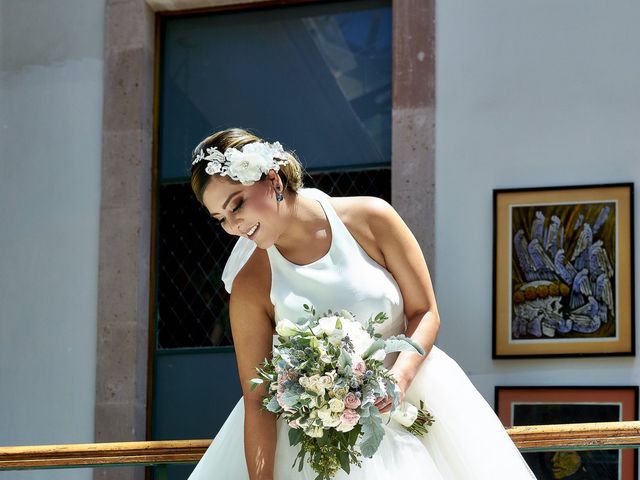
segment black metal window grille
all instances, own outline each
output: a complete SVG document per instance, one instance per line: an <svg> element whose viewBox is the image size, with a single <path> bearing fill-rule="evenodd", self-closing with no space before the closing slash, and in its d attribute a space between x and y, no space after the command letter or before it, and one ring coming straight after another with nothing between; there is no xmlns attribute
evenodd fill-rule
<svg viewBox="0 0 640 480"><path fill-rule="evenodd" d="M224 266L237 238L224 232L197 202L188 182L164 184L159 187L159 227L157 305L157 349L230 346L232 342L229 324L228 305L229 296L224 287L221 277ZM333 196L376 196L391 202L391 171L390 167L372 169L346 170L311 173L305 179L305 186L318 188Z"/></svg>

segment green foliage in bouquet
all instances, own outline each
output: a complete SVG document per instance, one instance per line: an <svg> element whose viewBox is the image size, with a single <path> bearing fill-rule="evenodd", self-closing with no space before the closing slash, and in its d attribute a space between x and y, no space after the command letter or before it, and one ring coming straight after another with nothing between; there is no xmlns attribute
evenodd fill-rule
<svg viewBox="0 0 640 480"><path fill-rule="evenodd" d="M424 352L421 346L402 334L384 340L375 331L375 325L383 323L388 317L382 312L364 322L357 321L347 309L334 314L330 309L325 315L316 315L315 309L305 304L306 319L296 323L283 319L276 327L277 337L271 359L265 359L262 366L257 368L258 377L251 380L251 389L265 383L267 393L263 401L263 407L286 421L290 427L289 440L292 446L300 445L300 449L293 466L301 471L306 460L317 474L316 480L329 480L341 469L349 473L352 465L361 466L361 456L370 457L376 452L384 436L381 415L374 403L377 398L391 395L393 411L399 406L399 395L394 377L382 364L387 353L402 351ZM420 410L409 415L403 408L398 420L413 434L422 435L434 420L421 403ZM407 426L402 422L408 418Z"/></svg>

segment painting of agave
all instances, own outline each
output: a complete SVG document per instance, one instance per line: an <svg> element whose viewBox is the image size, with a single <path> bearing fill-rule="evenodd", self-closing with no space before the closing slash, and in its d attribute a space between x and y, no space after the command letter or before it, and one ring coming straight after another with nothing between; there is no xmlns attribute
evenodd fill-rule
<svg viewBox="0 0 640 480"><path fill-rule="evenodd" d="M503 283L507 310L504 317L506 341L509 345L520 345L541 354L568 353L606 353L612 343L620 343L624 335L631 344L632 304L630 285L633 281L632 248L632 196L629 186L605 186L601 187L500 191L502 196L511 194L510 200L502 208L507 227L501 229L505 237L499 240L496 232L496 273L505 273ZM503 266L499 264L498 244L504 248ZM581 351L580 344L591 344L591 351Z"/></svg>

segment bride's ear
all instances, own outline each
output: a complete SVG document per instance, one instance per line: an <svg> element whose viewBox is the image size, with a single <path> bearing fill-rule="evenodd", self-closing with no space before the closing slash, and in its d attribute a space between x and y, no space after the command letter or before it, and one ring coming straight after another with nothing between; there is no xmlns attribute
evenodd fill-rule
<svg viewBox="0 0 640 480"><path fill-rule="evenodd" d="M268 179L270 183L272 188L274 189L275 193L283 193L283 186L281 178L275 170L270 170L268 174Z"/></svg>

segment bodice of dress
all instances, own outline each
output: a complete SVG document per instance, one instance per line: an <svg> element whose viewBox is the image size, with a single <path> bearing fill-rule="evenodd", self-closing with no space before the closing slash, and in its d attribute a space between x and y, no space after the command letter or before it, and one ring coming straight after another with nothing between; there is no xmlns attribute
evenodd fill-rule
<svg viewBox="0 0 640 480"><path fill-rule="evenodd" d="M416 406L423 402L436 419L425 436L415 437L393 422L382 422L385 433L379 448L372 458L363 459L362 469L353 468L349 474L339 471L334 480L386 480L390 478L444 480L536 480L498 418L458 365L435 345L415 373L405 398ZM321 259L306 265L295 265L282 256L274 245L267 249L272 271L271 300L274 304L276 321L286 318L294 321L304 314L302 303L313 304L317 311L348 309L359 318L366 318L383 310L390 318L376 329L385 337L402 332L405 328L403 301L399 287L391 274L369 257L348 231L323 193L315 189L303 189L301 193L320 202L331 227L332 242L329 250ZM241 398L188 480L249 480L244 446L245 438L245 402ZM307 463L300 473L291 469L298 456L299 448L288 441L289 426L281 416L277 421L277 435L273 478L309 480L316 478L315 473ZM225 269L225 286L230 290L235 276L256 246L251 240L241 236ZM396 353L386 357L384 363L387 368L392 367ZM274 345L279 337L274 336Z"/></svg>
<svg viewBox="0 0 640 480"><path fill-rule="evenodd" d="M338 216L327 197L315 197L323 209L330 225L332 241L329 250L322 258L305 265L298 265L291 262L282 255L275 245L267 248L272 274L272 283L270 295L274 307L276 323L286 318L295 322L306 316L302 304L314 305L317 313L324 313L329 309L336 312L346 308L358 319L366 319L380 312L385 312L388 318L383 324L376 326L376 331L386 338L392 335L404 332L406 325L401 292L396 281L390 272L374 261L358 243Z"/></svg>

